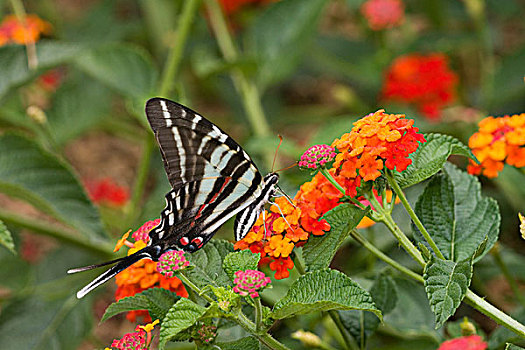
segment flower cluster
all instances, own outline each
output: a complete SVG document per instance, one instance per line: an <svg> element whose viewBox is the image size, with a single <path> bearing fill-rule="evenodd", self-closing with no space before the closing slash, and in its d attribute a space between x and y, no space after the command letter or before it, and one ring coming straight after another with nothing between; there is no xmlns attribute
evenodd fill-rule
<svg viewBox="0 0 525 350"><path fill-rule="evenodd" d="M401 24L404 19L404 3L400 0L367 0L361 7L361 12L366 19L371 29L377 31L392 28Z"/></svg>
<svg viewBox="0 0 525 350"><path fill-rule="evenodd" d="M275 276L277 279L288 278L289 272L294 266L293 262L289 256L295 246L299 246L305 243L308 239L308 233L300 227L299 222L301 215L301 210L295 205L290 204L287 199L283 197L279 197L271 207L270 212L264 211L260 216L248 234L241 240L235 243L234 249L249 249L254 253L260 253L262 257L259 264L260 266L268 264L271 270L276 271Z"/></svg>
<svg viewBox="0 0 525 350"><path fill-rule="evenodd" d="M210 343L216 338L217 334L217 327L212 325L206 325L204 324L200 326L200 327L196 332L197 339L202 342L206 343Z"/></svg>
<svg viewBox="0 0 525 350"><path fill-rule="evenodd" d="M128 190L124 187L117 185L112 179L108 178L103 178L105 179L94 181L86 181L85 183L86 189L91 200L95 203L100 203L107 204L119 207L124 205L128 201L129 197Z"/></svg>
<svg viewBox="0 0 525 350"><path fill-rule="evenodd" d="M350 182L350 186L346 186L348 195L354 197L361 180L372 181L379 177L384 166L391 170L404 171L412 161L407 157L416 150L420 142L425 142L423 135L418 133L419 129L413 126L414 121L410 119L405 119L405 115L399 114L386 114L382 109L355 122L351 132L343 135L340 139L336 139L333 144L341 153L338 154L334 163L335 175L343 177L345 182Z"/></svg>
<svg viewBox="0 0 525 350"><path fill-rule="evenodd" d="M170 290L183 297L187 297L188 294L180 280L176 277L168 277L157 272L157 263L149 259L142 259L118 274L115 280L118 287L115 293L115 297L116 301L126 297L132 296L145 290L151 288L162 288ZM130 247L128 254L129 255L147 246L149 239L148 232L156 226L154 221L149 221L131 235L135 239L134 243L128 242L126 234L117 244L117 249L124 245ZM143 316L146 322L152 320L146 310L135 310L127 313L127 319L134 323L138 316Z"/></svg>
<svg viewBox="0 0 525 350"><path fill-rule="evenodd" d="M19 21L17 17L13 15L9 15L4 18L0 24L0 47L9 43L24 44L34 43L39 40L41 34L49 34L51 31L51 24L41 19L37 15L30 14L25 17L25 21Z"/></svg>
<svg viewBox="0 0 525 350"><path fill-rule="evenodd" d="M302 155L298 164L299 167L307 169L316 169L322 166L331 161L335 158L336 154L334 148L330 146L322 144L323 145L315 145L311 147Z"/></svg>
<svg viewBox="0 0 525 350"><path fill-rule="evenodd" d="M465 336L449 340L442 343L438 349L439 350L483 350L487 349L487 343L483 341L479 335L471 335L469 336Z"/></svg>
<svg viewBox="0 0 525 350"><path fill-rule="evenodd" d="M497 177L498 173L503 169L505 163L520 168L525 167L525 113L517 115L507 116L497 118L491 117L487 117L479 122L479 131L473 134L469 140L469 146L480 163L478 164L471 160L467 169L469 173L477 175L482 174L490 178Z"/></svg>
<svg viewBox="0 0 525 350"><path fill-rule="evenodd" d="M149 345L151 341L151 332L155 325L159 323L159 320L156 320L152 323L150 323L145 326L137 326L134 332L128 333L124 335L121 339L116 339L112 342L111 347L121 350L145 350ZM105 348L105 350L112 350L109 348Z"/></svg>
<svg viewBox="0 0 525 350"><path fill-rule="evenodd" d="M234 283L236 284L233 289L234 292L242 296L248 296L255 298L259 296L258 292L266 287L271 281L269 277L266 277L264 273L256 270L247 270L245 271L239 271L235 272L235 276Z"/></svg>
<svg viewBox="0 0 525 350"><path fill-rule="evenodd" d="M261 253L260 265L269 264L270 269L274 271L277 279L287 278L294 265L290 257L294 247L305 245L310 235L321 236L331 229L326 220L320 219L324 214L338 205L343 195L322 173L317 173L312 180L303 184L295 197L293 206L285 197L278 197L269 211L262 213L246 237L235 243L235 249L249 249L254 253ZM338 149L340 153L336 155L335 161L330 169L325 169L341 187L345 189L347 196L356 197L358 188L362 181L374 180L379 177L384 166L403 172L412 161L407 157L418 148L420 142L426 141L413 124L413 120L405 119L404 115L385 114L382 109L355 122L352 131L333 141L332 146ZM358 227L366 227L372 225L373 221L365 218ZM314 158L308 150L305 157Z"/></svg>
<svg viewBox="0 0 525 350"><path fill-rule="evenodd" d="M456 74L449 69L446 56L439 53L426 55L412 54L399 57L394 61L386 73L382 94L385 99L388 100L412 104L416 106L421 113L428 118L434 120L439 119L443 107L452 103L456 99L455 89L458 79Z"/></svg>
<svg viewBox="0 0 525 350"><path fill-rule="evenodd" d="M160 257L156 268L158 272L167 277L170 278L174 276L175 271L182 269L190 265L184 256L184 251L173 251L169 251L165 253Z"/></svg>

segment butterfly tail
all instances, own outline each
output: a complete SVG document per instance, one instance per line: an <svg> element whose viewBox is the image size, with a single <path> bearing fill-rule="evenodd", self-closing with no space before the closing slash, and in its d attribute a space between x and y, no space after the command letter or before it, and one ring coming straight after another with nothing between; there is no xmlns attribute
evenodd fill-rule
<svg viewBox="0 0 525 350"><path fill-rule="evenodd" d="M76 293L77 298L81 299L91 291L107 281L139 260L146 258L152 258L159 248L150 246L144 248L129 256L104 263L96 265L92 265L80 268L68 270L69 274L93 269L99 267L115 263L116 264L100 275Z"/></svg>

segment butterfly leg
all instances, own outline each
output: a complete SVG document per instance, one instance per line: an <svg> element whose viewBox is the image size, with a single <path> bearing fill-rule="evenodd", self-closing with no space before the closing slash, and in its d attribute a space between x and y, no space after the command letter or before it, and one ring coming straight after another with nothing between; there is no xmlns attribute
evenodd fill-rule
<svg viewBox="0 0 525 350"><path fill-rule="evenodd" d="M263 208L262 214L263 216L263 220L264 236L264 240L267 240L267 236L266 219L266 212Z"/></svg>
<svg viewBox="0 0 525 350"><path fill-rule="evenodd" d="M298 209L297 208L293 201L281 188L277 186L276 188L277 190L281 195L276 197L282 197L284 196L292 206L296 209Z"/></svg>

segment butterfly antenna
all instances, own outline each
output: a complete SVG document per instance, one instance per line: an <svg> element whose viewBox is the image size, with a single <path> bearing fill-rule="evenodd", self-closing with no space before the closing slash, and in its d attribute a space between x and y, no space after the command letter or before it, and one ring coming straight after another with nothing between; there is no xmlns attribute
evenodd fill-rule
<svg viewBox="0 0 525 350"><path fill-rule="evenodd" d="M295 209L297 209L297 208L293 201L289 196L289 195L284 192L284 191L278 186L276 187L280 194L281 193Z"/></svg>
<svg viewBox="0 0 525 350"><path fill-rule="evenodd" d="M274 171L273 171L275 164L278 151L282 143L283 139L281 135L278 135L279 140L280 140L274 155L274 157L272 165L272 172L271 170L272 174Z"/></svg>
<svg viewBox="0 0 525 350"><path fill-rule="evenodd" d="M298 164L296 163L293 164L287 167L279 169L273 172L277 172L275 173L282 171L295 167Z"/></svg>

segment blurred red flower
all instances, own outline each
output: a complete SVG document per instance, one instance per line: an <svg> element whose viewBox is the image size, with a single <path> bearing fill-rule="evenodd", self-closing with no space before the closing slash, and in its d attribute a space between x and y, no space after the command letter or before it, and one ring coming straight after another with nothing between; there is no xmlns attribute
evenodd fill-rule
<svg viewBox="0 0 525 350"><path fill-rule="evenodd" d="M129 197L129 193L127 188L117 185L112 179L108 178L103 179L94 181L92 180L85 181L85 186L89 196L91 200L95 203L100 204L100 203L113 205L118 207L124 205L128 201Z"/></svg>
<svg viewBox="0 0 525 350"><path fill-rule="evenodd" d="M439 118L443 107L454 102L456 98L455 90L458 79L456 73L449 69L446 55L439 53L434 53L428 55L412 54L399 57L393 62L386 73L382 94L383 98L387 100L402 102L415 105L421 113L429 119L435 120Z"/></svg>
<svg viewBox="0 0 525 350"><path fill-rule="evenodd" d="M238 11L243 7L244 7L249 4L262 4L270 2L276 0L220 0L220 2L225 13L229 15L234 13Z"/></svg>
<svg viewBox="0 0 525 350"><path fill-rule="evenodd" d="M367 0L361 7L361 12L366 19L370 28L376 31L384 29L389 29L402 23L404 19L404 3L400 0Z"/></svg>
<svg viewBox="0 0 525 350"><path fill-rule="evenodd" d="M466 336L453 339L443 342L437 350L483 350L487 349L487 343L483 341L479 335L472 335L470 336Z"/></svg>

